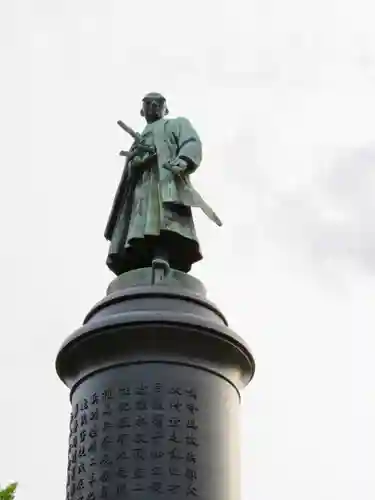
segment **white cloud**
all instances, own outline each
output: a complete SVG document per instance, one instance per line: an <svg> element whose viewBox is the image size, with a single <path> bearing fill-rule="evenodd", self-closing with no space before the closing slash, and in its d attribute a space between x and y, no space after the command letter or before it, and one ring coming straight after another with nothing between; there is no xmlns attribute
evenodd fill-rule
<svg viewBox="0 0 375 500"><path fill-rule="evenodd" d="M336 159L329 170L321 173L310 184L301 186L296 189L275 194L272 202L272 206L266 214L268 234L285 246L292 254L302 252L316 264L341 265L344 269L352 260L365 272L374 272L375 238L375 205L373 196L375 185L375 146L353 150L338 150Z"/></svg>

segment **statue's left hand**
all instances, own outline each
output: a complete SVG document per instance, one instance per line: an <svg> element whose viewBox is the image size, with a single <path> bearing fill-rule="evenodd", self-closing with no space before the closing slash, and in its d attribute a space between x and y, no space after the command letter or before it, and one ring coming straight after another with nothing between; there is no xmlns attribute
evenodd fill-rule
<svg viewBox="0 0 375 500"><path fill-rule="evenodd" d="M187 161L184 160L180 158L177 158L173 160L164 165L164 167L172 172L176 175L183 173L186 169L188 165Z"/></svg>

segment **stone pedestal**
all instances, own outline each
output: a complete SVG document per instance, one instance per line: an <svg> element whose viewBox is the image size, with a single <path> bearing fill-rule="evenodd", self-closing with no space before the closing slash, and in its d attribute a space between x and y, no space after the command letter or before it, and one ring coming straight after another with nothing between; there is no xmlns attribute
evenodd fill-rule
<svg viewBox="0 0 375 500"><path fill-rule="evenodd" d="M254 373L254 361L244 342L229 329L222 313L207 299L204 287L196 278L174 271L157 285L152 285L152 269L144 269L127 273L114 280L108 288L107 296L90 311L81 327L66 340L58 353L56 364L58 374L71 391L72 411L70 421L67 496L68 500L140 500L198 498L206 500L239 500L239 414L240 392L250 381Z"/></svg>

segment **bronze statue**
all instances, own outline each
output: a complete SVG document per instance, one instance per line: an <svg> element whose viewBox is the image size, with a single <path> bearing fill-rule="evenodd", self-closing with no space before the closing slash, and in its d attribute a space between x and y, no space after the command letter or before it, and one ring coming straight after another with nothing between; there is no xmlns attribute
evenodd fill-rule
<svg viewBox="0 0 375 500"><path fill-rule="evenodd" d="M159 93L149 93L143 99L141 114L145 119L147 124L142 134L138 134L119 120L118 124L134 138L134 142L129 152L119 153L127 157L122 177L117 190L105 232L105 238L111 242L107 262L108 267L117 275L133 269L158 266L168 272L169 267L184 272L190 271L192 264L199 261L202 257L192 215L191 207L198 207L217 224L221 226L221 221L193 187L190 181L190 176L202 162L202 146L199 136L186 118L165 119L168 112L165 98Z"/></svg>

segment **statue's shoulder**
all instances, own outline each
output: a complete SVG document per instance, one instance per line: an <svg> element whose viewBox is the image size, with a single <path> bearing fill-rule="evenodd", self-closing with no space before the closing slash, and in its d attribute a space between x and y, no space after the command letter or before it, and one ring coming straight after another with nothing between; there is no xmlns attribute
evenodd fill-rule
<svg viewBox="0 0 375 500"><path fill-rule="evenodd" d="M181 116L179 116L177 117L168 119L167 122L167 126L170 128L175 128L177 129L182 127L187 128L185 127L190 127L192 126L190 121L185 117Z"/></svg>
<svg viewBox="0 0 375 500"><path fill-rule="evenodd" d="M179 123L191 124L190 123L190 122L188 118L181 116L177 117L173 119L175 120Z"/></svg>

